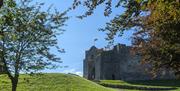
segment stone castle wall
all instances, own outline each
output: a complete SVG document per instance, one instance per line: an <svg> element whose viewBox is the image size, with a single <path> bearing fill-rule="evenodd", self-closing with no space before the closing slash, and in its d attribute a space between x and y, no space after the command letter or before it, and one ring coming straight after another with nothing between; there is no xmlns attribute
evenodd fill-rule
<svg viewBox="0 0 180 91"><path fill-rule="evenodd" d="M114 47L112 50L108 50L98 49L94 46L93 47L92 46L90 50L86 51L86 56L84 60L84 77L91 80L129 80L147 80L152 79L152 76L146 70L146 66L141 65L140 62L141 57L137 55L132 55L130 52L131 47L121 44L119 44L115 46Z"/></svg>

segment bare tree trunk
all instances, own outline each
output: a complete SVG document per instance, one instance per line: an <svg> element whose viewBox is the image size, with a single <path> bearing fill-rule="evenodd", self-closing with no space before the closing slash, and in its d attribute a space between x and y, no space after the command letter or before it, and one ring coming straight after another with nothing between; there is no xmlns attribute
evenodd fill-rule
<svg viewBox="0 0 180 91"><path fill-rule="evenodd" d="M179 3L179 0L176 0L177 3Z"/></svg>
<svg viewBox="0 0 180 91"><path fill-rule="evenodd" d="M0 9L3 5L3 1L5 0L0 0Z"/></svg>
<svg viewBox="0 0 180 91"><path fill-rule="evenodd" d="M12 87L12 91L16 91L17 86L18 82L19 72L18 73L19 60L16 60L15 69L15 76L13 76L9 70L8 66L5 59L5 54L4 50L5 52L4 42L3 45L2 48L3 46L1 53L0 51L1 55L1 59L4 64L5 65L3 65L5 69L3 70L5 70L5 74L7 74L11 81ZM4 37L3 40L4 41Z"/></svg>
<svg viewBox="0 0 180 91"><path fill-rule="evenodd" d="M18 82L18 78L17 77L13 77L15 78L11 79L12 87L12 91L16 91L17 86Z"/></svg>
<svg viewBox="0 0 180 91"><path fill-rule="evenodd" d="M15 69L15 76L11 79L12 87L12 91L16 91L17 86L18 82L19 74L18 70L19 60L16 60Z"/></svg>

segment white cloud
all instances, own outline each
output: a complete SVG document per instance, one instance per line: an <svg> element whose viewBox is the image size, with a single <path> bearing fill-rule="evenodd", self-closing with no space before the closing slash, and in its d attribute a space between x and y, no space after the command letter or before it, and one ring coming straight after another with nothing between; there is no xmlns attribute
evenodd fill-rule
<svg viewBox="0 0 180 91"><path fill-rule="evenodd" d="M77 71L76 69L67 69L69 70L64 70L63 73L67 73L65 74L70 73L75 74L81 76L82 78L83 74L81 71Z"/></svg>

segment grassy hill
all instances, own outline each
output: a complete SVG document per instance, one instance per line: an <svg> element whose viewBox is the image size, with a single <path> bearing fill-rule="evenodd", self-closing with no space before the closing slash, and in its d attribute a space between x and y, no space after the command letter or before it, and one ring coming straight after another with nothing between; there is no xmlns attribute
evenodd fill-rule
<svg viewBox="0 0 180 91"><path fill-rule="evenodd" d="M52 74L33 75L35 76L23 75L21 75L20 78L18 86L17 91L116 91L116 90L108 88L106 88L95 83L87 80L83 78L74 75L66 74L54 74L50 73ZM7 77L6 75L0 75L0 91L11 91L11 85L10 81Z"/></svg>
<svg viewBox="0 0 180 91"><path fill-rule="evenodd" d="M91 81L90 81L78 76L70 74L62 74L54 73L51 73L47 74L39 74L31 76L29 75L20 75L19 82L18 86L17 91L144 91L145 89L149 91L161 91L163 90L154 90L158 88L162 88L165 90L162 91L176 91L180 91L180 80L172 80L146 81L136 81L128 82L117 80L102 80L99 82L96 83L102 84L100 85L99 85ZM11 91L11 83L7 76L5 75L0 75L0 91ZM108 88L101 86L102 85L107 86L107 87L111 87L120 88L119 90L115 89ZM169 88L174 88L176 89L168 90L168 89ZM164 88L168 88L166 90ZM123 90L120 90L121 89Z"/></svg>

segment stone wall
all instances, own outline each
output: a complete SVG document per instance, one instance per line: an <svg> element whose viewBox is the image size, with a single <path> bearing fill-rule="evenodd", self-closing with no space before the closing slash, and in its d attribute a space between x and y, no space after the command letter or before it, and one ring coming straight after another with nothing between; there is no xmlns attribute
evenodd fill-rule
<svg viewBox="0 0 180 91"><path fill-rule="evenodd" d="M107 50L99 49L94 46L89 49L91 50L86 51L86 56L84 62L84 77L91 80L147 80L152 79L152 78L151 74L146 71L147 65L141 65L140 62L141 57L137 55L132 55L130 52L131 48L132 47L121 44L119 44L115 46L114 47L112 50ZM169 78L170 77L164 76L165 77ZM159 78L160 80L160 77Z"/></svg>

